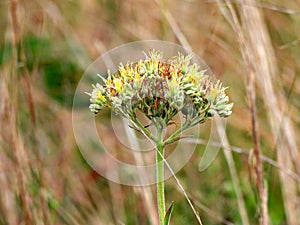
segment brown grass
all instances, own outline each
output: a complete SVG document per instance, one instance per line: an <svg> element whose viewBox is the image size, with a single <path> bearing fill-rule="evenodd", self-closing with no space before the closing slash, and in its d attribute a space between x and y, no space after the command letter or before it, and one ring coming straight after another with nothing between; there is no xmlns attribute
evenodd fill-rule
<svg viewBox="0 0 300 225"><path fill-rule="evenodd" d="M85 1L29 0L5 0L0 3L0 63L0 224L104 224L157 224L153 186L134 188L109 182L86 165L77 148L73 135L71 117L71 109L66 102L57 100L45 83L45 70L61 67L66 69L69 62L76 66L76 71L65 69L62 75L62 83L54 92L64 97L75 91L71 80L78 80L91 61L106 51L121 44L136 40L161 39L178 43L200 55L220 79L230 86L228 93L235 104L233 115L228 120L228 124L223 142L214 144L223 146L224 154L220 154L206 171L200 173L197 169L202 153L201 140L189 140L199 143L199 148L188 164L177 175L176 180L171 179L166 182L167 202L175 201L175 210L170 224L198 224L194 214L198 211L203 224L270 224L300 224L299 192L300 174L299 154L300 92L299 1L263 1L250 0L238 1L159 1L129 0L125 1L111 0ZM113 144L118 142L110 132L107 136ZM144 159L136 154L133 160L138 163ZM28 37L33 37L35 42L28 47ZM194 208L194 212L185 198L189 199ZM48 40L43 48L42 40ZM219 125L219 134L223 133ZM112 164L108 169L114 169Z"/></svg>

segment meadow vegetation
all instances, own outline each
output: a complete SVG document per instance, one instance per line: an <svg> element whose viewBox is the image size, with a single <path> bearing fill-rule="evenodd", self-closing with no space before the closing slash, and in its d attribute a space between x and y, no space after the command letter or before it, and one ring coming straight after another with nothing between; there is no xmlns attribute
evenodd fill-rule
<svg viewBox="0 0 300 225"><path fill-rule="evenodd" d="M253 224L296 225L300 223L300 203L299 199L300 177L300 99L300 1L258 0L233 1L229 0L155 0L151 1L139 0L70 0L66 1L52 0L1 0L0 5L0 210L0 225L85 224L97 225L124 224L158 224L155 199L155 185L143 187L131 187L110 182L91 168L82 157L74 139L72 127L72 102L76 86L87 67L100 55L113 48L129 42L152 39L170 41L190 49L204 60L224 86L229 86L227 93L234 104L233 112L227 121L226 134L221 146L221 151L208 169L199 172L198 166L205 149L205 131L210 124L201 126L201 139L191 160L176 175L202 219L203 224ZM194 213L175 180L171 178L165 182L168 204L175 202L171 225L198 224ZM107 128L106 138L115 138L113 131ZM122 146L117 140L113 140L117 152ZM103 112L102 116L108 118L111 114Z"/></svg>

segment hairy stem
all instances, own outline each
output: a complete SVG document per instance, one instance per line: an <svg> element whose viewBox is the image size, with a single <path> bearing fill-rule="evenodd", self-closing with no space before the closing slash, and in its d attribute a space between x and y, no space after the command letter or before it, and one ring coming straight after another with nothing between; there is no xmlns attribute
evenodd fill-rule
<svg viewBox="0 0 300 225"><path fill-rule="evenodd" d="M163 159L164 153L164 145L162 142L162 134L163 130L157 130L157 134L156 149L157 147L156 156L156 169L157 197L158 212L159 218L159 224L162 225L164 224L165 208L165 204L164 185L164 163Z"/></svg>

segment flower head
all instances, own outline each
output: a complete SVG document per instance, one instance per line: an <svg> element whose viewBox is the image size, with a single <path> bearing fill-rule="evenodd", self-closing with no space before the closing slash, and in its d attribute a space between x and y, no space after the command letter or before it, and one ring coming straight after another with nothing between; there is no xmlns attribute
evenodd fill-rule
<svg viewBox="0 0 300 225"><path fill-rule="evenodd" d="M146 58L137 62L128 62L126 65L120 64L117 72L112 75L108 75L107 79L102 78L105 84L97 83L90 94L90 110L96 114L102 109L107 107L120 114L130 119L134 117L137 110L143 112L145 116L151 120L154 118L161 118L167 124L174 116L180 112L184 114L187 120L192 124L203 122L207 119L217 114L222 117L230 116L233 103L229 103L229 99L225 92L226 88L222 86L221 81L213 82L210 76L206 75L205 70L201 70L199 66L195 64L191 64L192 55L185 56L180 53L176 56L163 62L162 52L154 50L150 50L147 55Z"/></svg>

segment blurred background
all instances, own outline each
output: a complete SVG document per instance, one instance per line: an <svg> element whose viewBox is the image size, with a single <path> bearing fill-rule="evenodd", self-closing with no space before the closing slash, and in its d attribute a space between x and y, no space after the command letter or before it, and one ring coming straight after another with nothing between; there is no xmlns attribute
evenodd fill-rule
<svg viewBox="0 0 300 225"><path fill-rule="evenodd" d="M300 121L300 1L258 0L227 1L219 0L82 0L0 0L0 200L0 224L78 224L99 224L103 225L118 224L157 224L155 186L135 187L120 185L109 181L90 168L81 155L74 139L72 127L72 102L76 86L87 67L100 55L113 48L129 42L152 39L170 41L191 49L205 61L217 77L229 88L227 92L234 104L233 114L228 118L224 147L207 170L200 172L198 166L206 145L198 145L193 157L177 175L182 185L192 201L204 224L258 224L265 205L270 224L300 224L299 186L300 180L299 145ZM173 178L166 181L166 193L167 206L174 200L175 204L171 225L198 224L195 215ZM257 170L260 164L256 153L259 148L261 152L263 179L259 181ZM264 189L267 202L261 201L260 188ZM107 128L106 138L113 138L112 131ZM115 139L116 152L119 145ZM252 104L255 99L256 107Z"/></svg>

